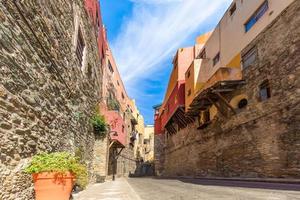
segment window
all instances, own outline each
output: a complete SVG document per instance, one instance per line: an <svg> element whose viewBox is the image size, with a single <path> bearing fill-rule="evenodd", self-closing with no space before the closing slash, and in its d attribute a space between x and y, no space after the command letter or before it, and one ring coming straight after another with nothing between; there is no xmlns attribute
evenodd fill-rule
<svg viewBox="0 0 300 200"><path fill-rule="evenodd" d="M233 3L235 4L231 7L229 11L231 17L235 12L236 10L236 3Z"/></svg>
<svg viewBox="0 0 300 200"><path fill-rule="evenodd" d="M209 109L208 109L204 111L203 114L203 123L207 123L210 122L210 114Z"/></svg>
<svg viewBox="0 0 300 200"><path fill-rule="evenodd" d="M188 92L187 96L190 96L191 94L191 89L189 89Z"/></svg>
<svg viewBox="0 0 300 200"><path fill-rule="evenodd" d="M86 74L88 78L92 78L92 68L90 64L88 64L86 72Z"/></svg>
<svg viewBox="0 0 300 200"><path fill-rule="evenodd" d="M174 68L175 70L178 64L178 57L177 54L173 62Z"/></svg>
<svg viewBox="0 0 300 200"><path fill-rule="evenodd" d="M258 9L250 18L245 24L244 27L245 25L245 31L248 32L261 17L265 14L269 7L268 2L267 0L258 8Z"/></svg>
<svg viewBox="0 0 300 200"><path fill-rule="evenodd" d="M238 104L238 108L241 109L246 107L248 103L248 100L244 98L245 99L241 99Z"/></svg>
<svg viewBox="0 0 300 200"><path fill-rule="evenodd" d="M190 69L187 74L187 78L191 77L190 76Z"/></svg>
<svg viewBox="0 0 300 200"><path fill-rule="evenodd" d="M271 90L270 85L268 80L265 80L260 86L259 94L260 96L260 101L264 101L270 98L271 96Z"/></svg>
<svg viewBox="0 0 300 200"><path fill-rule="evenodd" d="M139 134L139 144L142 144L143 142L142 134Z"/></svg>
<svg viewBox="0 0 300 200"><path fill-rule="evenodd" d="M220 60L220 52L218 52L218 53L213 59L213 66L215 66Z"/></svg>
<svg viewBox="0 0 300 200"><path fill-rule="evenodd" d="M108 67L111 73L115 72L114 71L110 61L108 59Z"/></svg>
<svg viewBox="0 0 300 200"><path fill-rule="evenodd" d="M97 29L97 35L99 32L101 27L100 26L99 13L97 9L96 13L96 17Z"/></svg>
<svg viewBox="0 0 300 200"><path fill-rule="evenodd" d="M121 94L123 100L125 97L123 91Z"/></svg>
<svg viewBox="0 0 300 200"><path fill-rule="evenodd" d="M251 66L255 63L257 56L257 51L256 47L254 47L247 52L247 53L242 56L243 69L247 68L247 67Z"/></svg>
<svg viewBox="0 0 300 200"><path fill-rule="evenodd" d="M202 59L206 59L206 49L203 49L199 55L199 58Z"/></svg>
<svg viewBox="0 0 300 200"><path fill-rule="evenodd" d="M104 61L105 55L105 51L103 47L101 51L102 51L102 57Z"/></svg>
<svg viewBox="0 0 300 200"><path fill-rule="evenodd" d="M122 125L122 133L124 133L125 129L124 125Z"/></svg>
<svg viewBox="0 0 300 200"><path fill-rule="evenodd" d="M118 79L117 82L118 87L120 85Z"/></svg>
<svg viewBox="0 0 300 200"><path fill-rule="evenodd" d="M79 61L80 65L81 67L82 65L83 57L83 53L85 46L85 45L82 33L80 29L80 28L78 29L77 44L76 51L76 55Z"/></svg>

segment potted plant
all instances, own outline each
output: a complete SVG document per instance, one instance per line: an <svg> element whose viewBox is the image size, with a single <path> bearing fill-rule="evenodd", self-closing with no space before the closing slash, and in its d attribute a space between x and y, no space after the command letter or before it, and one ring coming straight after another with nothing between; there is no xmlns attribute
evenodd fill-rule
<svg viewBox="0 0 300 200"><path fill-rule="evenodd" d="M103 136L105 136L107 130L107 126L104 116L99 114L100 113L97 113L93 115L91 119L91 124L92 124L94 128L94 132L98 135Z"/></svg>
<svg viewBox="0 0 300 200"><path fill-rule="evenodd" d="M87 183L87 171L86 167L79 162L79 159L66 152L56 152L54 153L42 153L37 155L33 157L30 163L25 169L26 173L32 174L34 185L36 200L69 200L73 186L75 182L81 187L84 188Z"/></svg>

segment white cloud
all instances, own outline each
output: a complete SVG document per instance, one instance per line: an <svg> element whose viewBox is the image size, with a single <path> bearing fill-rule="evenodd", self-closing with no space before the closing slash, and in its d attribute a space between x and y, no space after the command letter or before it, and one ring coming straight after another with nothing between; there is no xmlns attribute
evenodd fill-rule
<svg viewBox="0 0 300 200"><path fill-rule="evenodd" d="M159 70L161 66L156 66L167 58L192 34L199 29L200 26L204 24L206 20L217 12L225 4L227 6L233 0L187 0L175 3L173 2L179 0L131 0L137 2L170 2L163 5L158 4L150 6L145 4L135 4L133 14L131 18L127 20L121 29L121 31L116 40L112 43L112 48L125 83L137 79L144 77Z"/></svg>
<svg viewBox="0 0 300 200"><path fill-rule="evenodd" d="M126 18L119 34L116 39L112 42L112 49L125 84L126 85L130 95L134 96L145 92L145 84L140 84L141 80L155 78L159 72L168 66L163 65L166 61L170 62L173 55L179 47L184 47L186 42L193 34L198 33L207 23L211 22L216 23L216 14L219 18L233 0L131 0L134 4L132 17Z"/></svg>

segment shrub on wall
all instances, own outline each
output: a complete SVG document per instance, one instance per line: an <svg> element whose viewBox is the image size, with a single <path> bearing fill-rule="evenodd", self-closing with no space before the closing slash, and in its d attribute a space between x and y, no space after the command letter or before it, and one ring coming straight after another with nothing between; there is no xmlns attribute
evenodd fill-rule
<svg viewBox="0 0 300 200"><path fill-rule="evenodd" d="M107 101L107 105L109 110L114 110L119 111L120 110L120 106L119 102L115 99L111 98L113 99L108 99Z"/></svg>
<svg viewBox="0 0 300 200"><path fill-rule="evenodd" d="M108 128L107 124L103 115L101 115L98 113L97 113L93 115L91 119L91 124L93 125L95 134L103 136L105 136L106 133Z"/></svg>

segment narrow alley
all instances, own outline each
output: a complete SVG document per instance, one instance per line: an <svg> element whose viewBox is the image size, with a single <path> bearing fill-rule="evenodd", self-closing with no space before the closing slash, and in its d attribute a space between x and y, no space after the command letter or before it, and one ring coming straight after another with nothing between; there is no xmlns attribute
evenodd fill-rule
<svg viewBox="0 0 300 200"><path fill-rule="evenodd" d="M300 200L300 0L95 0L0 0L0 200Z"/></svg>
<svg viewBox="0 0 300 200"><path fill-rule="evenodd" d="M129 178L131 179L120 178L115 181L111 181L100 184L97 184L90 187L85 191L75 195L75 200L187 200L235 200L300 200L300 184L269 183L257 182L208 180L186 179L167 179L145 178Z"/></svg>

